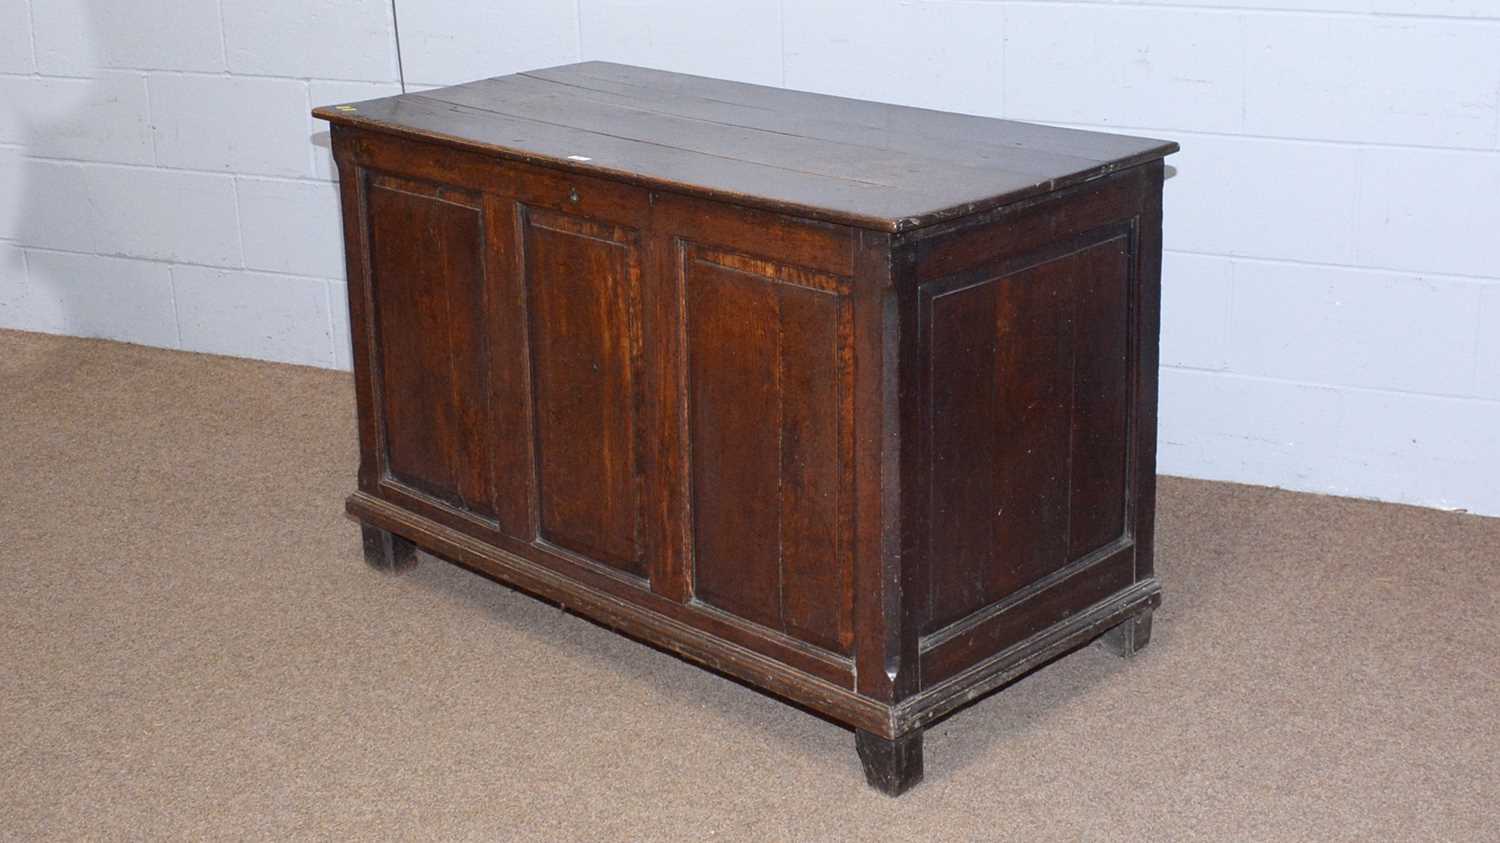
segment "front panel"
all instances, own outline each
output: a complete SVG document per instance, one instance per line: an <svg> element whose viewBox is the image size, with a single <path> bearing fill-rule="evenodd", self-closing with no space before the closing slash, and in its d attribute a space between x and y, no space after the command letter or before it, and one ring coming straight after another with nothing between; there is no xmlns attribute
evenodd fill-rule
<svg viewBox="0 0 1500 843"><path fill-rule="evenodd" d="M535 421L535 452L540 539L548 544L636 576L648 576L642 545L642 483L640 453L640 251L638 232L625 227L536 208L524 208L520 218Z"/></svg>
<svg viewBox="0 0 1500 843"><path fill-rule="evenodd" d="M686 379L691 495L693 593L698 602L833 652L848 654L852 644L852 384L851 311L844 278L699 246L686 245L679 257L687 365Z"/></svg>
<svg viewBox="0 0 1500 843"><path fill-rule="evenodd" d="M370 295L376 340L373 377L380 422L379 446L380 484L387 494L414 498L477 518L481 525L493 522L496 510L491 457L496 426L485 396L490 364L484 320L487 307L483 211L479 196L471 192L371 173L364 183Z"/></svg>

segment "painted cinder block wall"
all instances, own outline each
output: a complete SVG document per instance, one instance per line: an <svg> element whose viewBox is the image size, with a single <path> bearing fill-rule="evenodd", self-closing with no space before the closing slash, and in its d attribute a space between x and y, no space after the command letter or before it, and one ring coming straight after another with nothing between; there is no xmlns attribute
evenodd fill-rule
<svg viewBox="0 0 1500 843"><path fill-rule="evenodd" d="M1500 514L1500 4L1489 0L1177 0L1173 2L1004 2L1000 0L397 0L405 76L411 90L583 59L617 60L734 79L964 112L1174 138L1184 145L1167 188L1160 465L1163 472ZM307 117L310 106L379 96L399 90L390 0L0 0L0 326L340 368L350 366L337 209L325 129Z"/></svg>

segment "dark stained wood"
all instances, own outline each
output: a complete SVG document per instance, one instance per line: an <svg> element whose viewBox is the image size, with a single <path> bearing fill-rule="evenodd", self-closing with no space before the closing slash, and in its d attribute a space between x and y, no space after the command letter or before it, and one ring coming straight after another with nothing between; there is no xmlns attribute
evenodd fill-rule
<svg viewBox="0 0 1500 843"><path fill-rule="evenodd" d="M1122 658L1130 658L1149 645L1151 636L1153 611L1147 608L1105 633L1098 641L1107 650Z"/></svg>
<svg viewBox="0 0 1500 843"><path fill-rule="evenodd" d="M932 112L588 62L316 113L332 120L343 200L361 456L358 489L346 507L361 523L371 565L399 567L420 547L545 597L613 627L851 724L871 784L897 794L921 779L921 730L934 720L1091 639L1130 653L1144 645L1161 588L1152 573L1162 161L1174 144Z"/></svg>
<svg viewBox="0 0 1500 843"><path fill-rule="evenodd" d="M991 283L969 286L933 298L926 323L929 347L929 436L932 457L929 525L931 540L927 553L942 565L933 567L928 582L927 628L946 625L991 600L982 574L991 571L991 560L996 551L997 498L1000 471L1012 468L997 459L1001 411L995 389L997 374L996 286Z"/></svg>
<svg viewBox="0 0 1500 843"><path fill-rule="evenodd" d="M694 523L695 593L700 600L831 651L848 654L852 641L852 586L847 555L851 550L852 507L840 443L841 425L847 426L845 399L853 393L848 382L847 311L837 294L847 286L843 279L746 256L694 247L685 252L682 263L688 360L687 405L689 409Z"/></svg>
<svg viewBox="0 0 1500 843"><path fill-rule="evenodd" d="M889 796L899 796L918 784L923 779L923 730L915 729L891 740L861 729L856 731L856 749L861 760L866 778L870 786Z"/></svg>
<svg viewBox="0 0 1500 843"><path fill-rule="evenodd" d="M831 715L842 722L883 734L896 734L892 709L854 693L849 663L785 638L770 642L713 613L666 600L569 559L549 558L545 551L532 546L484 541L360 491L346 498L345 510L363 524L400 532L426 551L516 586L618 630Z"/></svg>
<svg viewBox="0 0 1500 843"><path fill-rule="evenodd" d="M852 640L852 594L847 536L841 535L841 515L851 504L842 494L842 454L838 430L843 418L842 395L848 392L840 368L840 301L832 295L784 284L778 285L780 349L777 378L780 394L779 493L783 629L796 637L837 652L848 653Z"/></svg>
<svg viewBox="0 0 1500 843"><path fill-rule="evenodd" d="M1127 505L1128 517L1136 547L1136 576L1139 581L1154 577L1154 551L1159 352L1162 239L1162 193L1165 166L1160 160L1141 166L1142 198L1134 229L1133 253L1137 282L1131 355L1134 365L1132 373L1131 420L1133 434L1129 443Z"/></svg>
<svg viewBox="0 0 1500 843"><path fill-rule="evenodd" d="M319 107L314 113L331 122L428 139L523 160L556 164L635 182L669 184L682 192L890 231L902 231L961 216L1088 180L1106 172L1159 158L1177 149L1174 143L951 115L825 96L591 62L531 75L519 74L344 106ZM704 109L704 95L739 109ZM629 96L621 96L620 82L629 84ZM680 97L685 88L697 99Z"/></svg>
<svg viewBox="0 0 1500 843"><path fill-rule="evenodd" d="M347 158L357 159L361 166L373 172L399 175L409 180L441 184L460 184L491 197L525 197L526 206L580 216L597 222L631 226L652 213L652 195L645 190L627 188L616 182L584 174L513 162L500 166L493 156L433 143L423 143L375 133L336 129Z"/></svg>
<svg viewBox="0 0 1500 843"><path fill-rule="evenodd" d="M643 245L643 272L641 282L642 322L641 390L644 397L640 443L649 478L643 508L643 523L651 568L650 585L654 592L681 604L692 600L692 521L688 505L691 483L687 453L688 431L685 359L680 268L682 251L675 239L647 237ZM650 216L653 226L660 224L655 205Z"/></svg>
<svg viewBox="0 0 1500 843"><path fill-rule="evenodd" d="M993 428L996 437L994 543L996 557L987 567L987 602L1017 590L1070 562L1066 538L1071 531L1070 500L1072 490L1064 473L1073 462L1069 426L1088 411L1076 397L1077 345L1093 327L1077 319L1076 309L1088 271L1087 262L1075 255L1041 263L996 282L997 361L991 391L1001 409Z"/></svg>
<svg viewBox="0 0 1500 843"><path fill-rule="evenodd" d="M364 493L355 493L346 500L346 510L365 525L400 530L422 549L509 583L677 654L814 709L849 725L887 738L919 728L1064 653L1083 646L1137 611L1159 605L1160 588L1156 580L1145 580L1068 618L1017 646L997 653L958 676L905 696L894 706L853 690L848 675L814 669L793 650L759 651L763 644L719 624L717 619L632 589L592 570L549 565L533 548L516 551L476 539L433 520Z"/></svg>
<svg viewBox="0 0 1500 843"><path fill-rule="evenodd" d="M921 669L925 686L938 684L1013 644L1021 641L1130 586L1134 581L1133 547L1102 549L1102 559L1086 559L984 607L922 640Z"/></svg>
<svg viewBox="0 0 1500 843"><path fill-rule="evenodd" d="M1074 130L804 92L607 62L594 61L526 72L522 75L561 82L590 92L612 91L684 114L731 124L825 139L849 139L871 148L960 157L978 150L1002 151L1019 149L1037 157L1070 156L1097 161L1129 161L1140 152L1141 139L1121 135ZM873 132L880 144L869 143Z"/></svg>
<svg viewBox="0 0 1500 843"><path fill-rule="evenodd" d="M383 470L380 452L380 414L376 408L377 353L373 294L370 283L368 246L367 169L354 162L354 150L345 129L333 126L333 151L338 172L340 207L343 224L346 277L359 444L358 489L372 494L378 489Z"/></svg>
<svg viewBox="0 0 1500 843"><path fill-rule="evenodd" d="M916 344L901 340L910 335L910 292L896 285L895 243L884 233L862 232L855 256L855 277L860 281L853 294L854 375L853 424L855 515L855 623L857 688L861 694L893 704L919 689L917 649L918 631L912 615L926 608L915 599L914 581L922 574L913 566L903 565L910 507L903 507L903 477L910 476L907 461L912 449L902 447L903 432L914 429L908 417L917 403L911 390L899 386L909 378L911 350Z"/></svg>
<svg viewBox="0 0 1500 843"><path fill-rule="evenodd" d="M634 231L552 212L530 210L525 214L521 247L524 253L534 387L537 473L540 501L540 535L547 542L640 576L647 574L640 541L640 502L637 421L641 400L638 390L639 312L639 252Z"/></svg>
<svg viewBox="0 0 1500 843"><path fill-rule="evenodd" d="M1142 580L1055 623L1040 632L998 651L955 674L934 682L904 699L893 711L897 731L928 726L933 722L1063 655L1094 640L1132 614L1160 606L1161 585L1154 579Z"/></svg>
<svg viewBox="0 0 1500 843"><path fill-rule="evenodd" d="M688 376L694 531L694 590L698 599L771 628L782 628L779 514L781 403L779 399L777 297L764 281L688 258L685 272Z"/></svg>
<svg viewBox="0 0 1500 843"><path fill-rule="evenodd" d="M489 364L484 323L483 230L477 195L453 189L437 189L384 176L372 178L367 198L379 365L386 474L391 480L447 502L461 510L494 516L491 462L493 425L485 399ZM413 230L425 235L414 247L407 234Z"/></svg>
<svg viewBox="0 0 1500 843"><path fill-rule="evenodd" d="M802 268L846 278L855 272L855 247L861 234L859 230L812 220L802 219L668 193L652 193L652 217L658 230L668 230L684 240L704 247L724 249L748 255L772 255L780 266Z"/></svg>
<svg viewBox="0 0 1500 843"><path fill-rule="evenodd" d="M500 527L507 536L530 541L538 538L538 492L534 470L536 463L531 354L526 283L524 211L514 199L486 193L484 199L488 307L485 318L492 359L508 363L490 367L488 399L495 430L508 434L494 437L492 453L497 497L495 504Z"/></svg>
<svg viewBox="0 0 1500 843"><path fill-rule="evenodd" d="M1022 257L1041 246L1065 244L1081 239L1098 241L1092 233L1112 226L1118 228L1139 215L1142 196L1154 189L1149 165L1112 174L1089 184L1065 189L1046 197L1031 199L957 222L934 225L909 234L902 242L910 243L916 254L911 281L920 284ZM1059 214L1056 207L1065 201L1069 206L1066 213Z"/></svg>
<svg viewBox="0 0 1500 843"><path fill-rule="evenodd" d="M925 285L931 449L931 556L945 563L932 569L927 633L938 630L1011 594L1124 534L1128 392L1128 238L1107 228L1102 241L1064 252L991 264Z"/></svg>
<svg viewBox="0 0 1500 843"><path fill-rule="evenodd" d="M389 573L402 573L418 564L415 545L406 539L379 528L366 525L361 525L361 533L364 556L368 565L374 569Z"/></svg>
<svg viewBox="0 0 1500 843"><path fill-rule="evenodd" d="M1089 328L1076 334L1073 351L1072 413L1068 432L1070 453L1068 558L1076 559L1124 534L1127 445L1131 431L1127 427L1131 381L1129 361L1129 242L1124 235L1077 254L1073 312L1075 323Z"/></svg>

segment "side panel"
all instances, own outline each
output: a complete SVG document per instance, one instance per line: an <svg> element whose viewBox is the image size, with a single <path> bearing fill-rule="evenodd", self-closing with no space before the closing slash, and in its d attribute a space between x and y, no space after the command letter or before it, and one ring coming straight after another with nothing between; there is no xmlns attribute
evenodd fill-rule
<svg viewBox="0 0 1500 843"><path fill-rule="evenodd" d="M829 651L852 653L852 379L851 310L845 278L693 245L682 246L679 267L683 300L693 555L693 591L697 601Z"/></svg>
<svg viewBox="0 0 1500 843"><path fill-rule="evenodd" d="M1155 385L1161 166L1153 163L964 222L932 229L901 243L914 255L899 284L916 292L913 361L902 391L918 405L902 435L911 470L905 479L908 556L921 570L920 688L932 689L975 666L982 671L1028 654L1017 645L1150 578L1151 450L1155 432Z"/></svg>
<svg viewBox="0 0 1500 843"><path fill-rule="evenodd" d="M930 435L932 446L929 555L931 566L929 633L991 604L1124 534L1126 417L1129 383L1126 290L1129 274L1129 237L1120 235L1004 274L934 286L926 303L929 347Z"/></svg>
<svg viewBox="0 0 1500 843"><path fill-rule="evenodd" d="M535 448L540 538L552 545L638 577L648 576L642 545L642 481L639 444L640 382L640 250L637 232L625 227L528 207L521 222L535 414Z"/></svg>

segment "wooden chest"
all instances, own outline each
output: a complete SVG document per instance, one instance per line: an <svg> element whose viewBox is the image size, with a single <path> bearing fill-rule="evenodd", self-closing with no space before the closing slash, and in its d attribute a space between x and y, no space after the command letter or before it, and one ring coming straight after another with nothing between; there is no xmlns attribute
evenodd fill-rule
<svg viewBox="0 0 1500 843"><path fill-rule="evenodd" d="M872 785L897 794L921 778L921 730L934 719L1099 635L1125 655L1145 645L1160 589L1152 571L1162 159L1176 144L913 109L592 62L315 111L331 123L342 195L361 450L358 491L348 499L372 565L399 570L422 548L564 605L569 609L849 724Z"/></svg>

